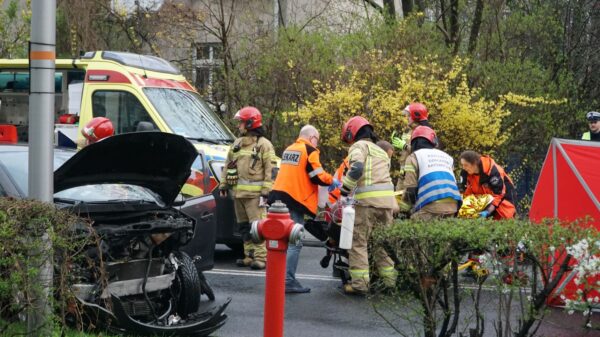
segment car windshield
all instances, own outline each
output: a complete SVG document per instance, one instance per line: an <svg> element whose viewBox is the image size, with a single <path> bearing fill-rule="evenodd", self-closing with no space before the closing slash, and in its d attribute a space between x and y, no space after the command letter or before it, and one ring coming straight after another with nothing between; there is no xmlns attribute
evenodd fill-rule
<svg viewBox="0 0 600 337"><path fill-rule="evenodd" d="M55 198L75 201L92 202L133 201L151 202L160 205L164 205L159 196L146 188L139 186L124 184L95 184L75 187L58 192L54 194ZM22 193L28 194L28 151L16 151L14 152L0 152L0 162L6 169L12 179ZM58 168L72 156L75 152L65 151L54 151L54 170Z"/></svg>
<svg viewBox="0 0 600 337"><path fill-rule="evenodd" d="M212 110L200 97L197 93L185 90L178 89L156 88L143 88L145 93L158 112L174 133L189 138L219 143L227 143L233 140L231 133Z"/></svg>

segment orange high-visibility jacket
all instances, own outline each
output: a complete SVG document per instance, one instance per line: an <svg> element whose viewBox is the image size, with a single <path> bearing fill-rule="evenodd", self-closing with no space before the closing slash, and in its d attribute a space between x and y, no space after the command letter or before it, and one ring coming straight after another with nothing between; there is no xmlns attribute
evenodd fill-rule
<svg viewBox="0 0 600 337"><path fill-rule="evenodd" d="M318 203L318 185L327 186L331 184L334 178L324 170L319 159L319 150L313 147L308 140L302 138L298 138L295 143L286 148L281 157L281 165L272 191L269 198L270 201L280 200L284 202L290 210L294 209L313 216L316 214Z"/></svg>
<svg viewBox="0 0 600 337"><path fill-rule="evenodd" d="M480 175L468 175L464 196L472 195L491 194L494 199L492 203L497 209L493 213L495 219L505 219L514 218L516 211L515 207L513 203L514 184L502 167L495 163L491 157L487 156L481 156Z"/></svg>

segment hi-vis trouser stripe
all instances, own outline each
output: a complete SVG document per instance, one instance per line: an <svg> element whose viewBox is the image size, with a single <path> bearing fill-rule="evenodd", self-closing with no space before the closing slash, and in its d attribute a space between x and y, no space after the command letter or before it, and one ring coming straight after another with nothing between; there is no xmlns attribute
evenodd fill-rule
<svg viewBox="0 0 600 337"><path fill-rule="evenodd" d="M396 282L397 275L397 271L395 270L394 266L385 266L387 267L383 267L379 268L379 275L386 286L390 287L394 287Z"/></svg>
<svg viewBox="0 0 600 337"><path fill-rule="evenodd" d="M370 276L369 275L369 270L367 269L350 269L350 275L353 280L364 280L368 285Z"/></svg>
<svg viewBox="0 0 600 337"><path fill-rule="evenodd" d="M380 268L379 272L380 276L385 277L385 276L394 275L396 274L396 271L394 267L392 266L388 266Z"/></svg>
<svg viewBox="0 0 600 337"><path fill-rule="evenodd" d="M383 278L393 278L395 279L396 274L397 276L397 272L394 267L395 266L387 266L379 269L379 275Z"/></svg>
<svg viewBox="0 0 600 337"><path fill-rule="evenodd" d="M234 190L238 190L254 192L260 192L264 184L264 182L260 181L255 182L253 181L249 181L241 179L239 179L237 185L234 186Z"/></svg>
<svg viewBox="0 0 600 337"><path fill-rule="evenodd" d="M378 184L367 186L358 187L355 192L355 200L359 200L367 198L383 197L388 196L394 196L394 188L392 184L385 183L387 184Z"/></svg>

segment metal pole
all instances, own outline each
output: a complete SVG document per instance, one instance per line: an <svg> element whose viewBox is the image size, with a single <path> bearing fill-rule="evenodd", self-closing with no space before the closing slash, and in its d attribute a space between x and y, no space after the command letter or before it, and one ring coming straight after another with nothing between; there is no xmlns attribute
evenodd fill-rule
<svg viewBox="0 0 600 337"><path fill-rule="evenodd" d="M55 40L56 18L56 0L33 0L31 4L32 15L31 22L31 32L29 58L30 62L29 130L29 180L28 197L44 202L53 202L53 145L54 111ZM53 275L52 263L50 254L52 246L47 232L43 232L41 239L42 245L37 253L33 251L33 261L40 261L33 266L39 266L39 275L34 286L41 290L35 292L36 296L28 313L27 322L28 336L47 336L51 335L52 326L48 320L51 309L49 299Z"/></svg>

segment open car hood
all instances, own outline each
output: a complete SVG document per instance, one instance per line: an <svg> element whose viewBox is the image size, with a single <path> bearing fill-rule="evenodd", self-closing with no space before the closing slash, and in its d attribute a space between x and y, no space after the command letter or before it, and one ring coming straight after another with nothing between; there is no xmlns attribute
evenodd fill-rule
<svg viewBox="0 0 600 337"><path fill-rule="evenodd" d="M120 183L141 186L149 189L160 196L167 205L171 205L177 196L190 174L191 166L198 154L194 146L183 137L168 133L154 132L139 132L113 136L94 144L89 145L79 151L54 172L54 188L56 192L79 186L112 183Z"/></svg>

